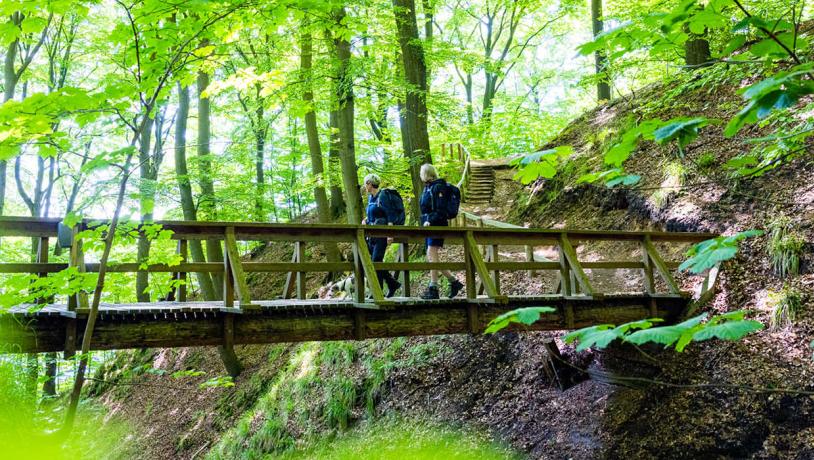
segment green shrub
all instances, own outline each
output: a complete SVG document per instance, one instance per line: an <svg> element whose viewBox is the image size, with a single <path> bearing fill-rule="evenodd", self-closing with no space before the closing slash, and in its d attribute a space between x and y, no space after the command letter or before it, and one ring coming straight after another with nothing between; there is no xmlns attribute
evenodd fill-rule
<svg viewBox="0 0 814 460"><path fill-rule="evenodd" d="M717 157L711 152L706 152L701 154L696 161L696 164L700 171L704 171L708 170L715 166L717 162Z"/></svg>
<svg viewBox="0 0 814 460"><path fill-rule="evenodd" d="M802 293L797 289L790 286L785 286L780 292L769 292L769 304L772 308L772 314L770 320L770 325L772 329L779 329L792 324L795 322L797 314L800 310L802 306Z"/></svg>
<svg viewBox="0 0 814 460"><path fill-rule="evenodd" d="M799 266L800 258L805 242L800 234L793 230L791 219L783 214L781 214L769 223L770 235L770 239L768 251L772 261L772 265L775 272L779 277L783 278L789 275L795 275L799 274Z"/></svg>

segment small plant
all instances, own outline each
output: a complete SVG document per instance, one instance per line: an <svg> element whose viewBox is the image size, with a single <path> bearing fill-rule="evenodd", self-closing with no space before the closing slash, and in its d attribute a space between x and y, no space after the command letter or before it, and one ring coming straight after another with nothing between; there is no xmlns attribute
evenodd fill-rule
<svg viewBox="0 0 814 460"><path fill-rule="evenodd" d="M768 251L772 261L772 265L775 272L779 277L784 278L789 275L795 275L799 274L799 266L800 258L805 242L800 234L793 230L791 219L787 216L781 214L769 223L770 237Z"/></svg>
<svg viewBox="0 0 814 460"><path fill-rule="evenodd" d="M717 157L711 152L706 152L698 156L696 163L699 170L704 171L710 170L714 166L716 165L717 161Z"/></svg>
<svg viewBox="0 0 814 460"><path fill-rule="evenodd" d="M772 308L772 314L770 320L770 325L772 329L776 330L790 325L795 322L796 316L802 306L802 295L799 290L791 286L786 285L780 292L769 292L769 304Z"/></svg>

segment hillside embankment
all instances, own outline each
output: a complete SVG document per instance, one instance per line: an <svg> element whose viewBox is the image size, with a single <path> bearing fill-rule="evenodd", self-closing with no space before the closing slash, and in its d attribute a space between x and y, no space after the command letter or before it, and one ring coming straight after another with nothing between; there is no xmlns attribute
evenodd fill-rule
<svg viewBox="0 0 814 460"><path fill-rule="evenodd" d="M622 346L579 354L557 340L569 362L590 372L642 378L636 385L611 385L592 379L560 392L543 373L545 341L561 336L556 333L512 333L489 336L457 336L245 347L237 349L247 368L231 388L199 389L198 385L223 371L215 349L152 350L123 354L97 375L111 383L94 387L94 393L113 411L134 423L133 439L150 458L254 458L279 453L392 416L431 420L474 428L532 458L814 458L814 379L810 344L814 338L814 317L810 308L814 284L809 243L803 245L800 274L781 278L772 270L768 235L746 241L736 258L724 265L716 297L702 310L714 313L746 308L767 325L779 299L793 290L801 306L793 324L767 329L738 342L711 341L691 344L683 353L646 346L643 353ZM804 157L758 177L733 179L721 165L751 147L740 138L724 139L721 126L709 126L679 157L672 147L643 142L625 165L627 172L643 176L638 187L610 189L601 184L575 185L578 176L599 169L608 143L635 120L697 115L725 119L737 112L742 104L736 90L756 77L740 69L706 70L666 86L650 88L583 115L548 146L571 145L575 153L557 177L521 188L506 172L499 174L494 205L477 210L516 224L540 227L614 229L654 229L732 233L750 228L767 228L782 214L788 227L804 241L811 241L814 206L814 165ZM503 285L547 289L547 279L507 273ZM281 280L255 279L257 295L269 294ZM272 247L257 256L284 260L283 249ZM206 375L171 378L173 372L192 369L204 371ZM767 127L742 133L756 138ZM443 257L457 257L456 249L450 247ZM321 281L314 279L309 286L314 293Z"/></svg>

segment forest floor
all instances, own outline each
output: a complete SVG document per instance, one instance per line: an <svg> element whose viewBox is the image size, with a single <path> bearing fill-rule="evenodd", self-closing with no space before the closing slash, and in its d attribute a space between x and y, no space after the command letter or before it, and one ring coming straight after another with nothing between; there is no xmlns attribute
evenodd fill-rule
<svg viewBox="0 0 814 460"><path fill-rule="evenodd" d="M762 331L738 342L709 341L690 345L684 353L645 347L653 362L625 346L578 354L558 340L559 333L510 333L491 336L453 336L241 348L237 351L248 367L231 388L198 389L197 385L222 372L215 349L157 350L143 361L167 372L188 369L206 370L207 375L177 379L149 372L129 377L127 391L108 390L103 397L108 406L136 424L134 436L150 458L227 458L285 451L315 437L333 436L360 421L395 414L479 428L532 458L814 458L814 369L810 344L814 338L814 280L810 242L805 246L800 275L783 280L772 272L766 236L749 240L722 272L718 294L703 310L713 313L746 308L768 326L777 293L796 288L803 305L792 325ZM752 79L733 72L701 86L693 81L648 90L585 114L548 146L572 145L575 166L557 178L523 187L511 180L511 171L500 171L493 205L470 210L498 220L539 227L613 229L657 229L730 233L751 228L763 228L780 213L790 217L796 231L808 242L812 241L814 209L814 164L800 159L758 178L733 182L718 167L747 148L741 140L723 138L720 127L705 128L681 159L669 148L644 142L626 165L628 172L642 175L641 188L617 190L598 185L572 185L576 177L601 163L601 145L633 118L706 115L723 118L739 110L741 102L734 90ZM584 369L669 383L614 386L592 379L561 392L543 374L544 342L554 338L568 360ZM505 290L551 289L552 279L520 273L501 275ZM253 279L257 296L279 295L282 279ZM274 260L290 257L283 249L273 247L257 253L257 257ZM99 373L109 379L133 365L125 360ZM640 281L635 274L623 274L621 280L633 287ZM315 293L322 280L309 278L309 290ZM451 260L461 255L451 247L442 256ZM598 254L601 248L582 248L582 255ZM522 257L508 248L502 258ZM698 279L682 276L687 286ZM682 247L671 258L681 258Z"/></svg>

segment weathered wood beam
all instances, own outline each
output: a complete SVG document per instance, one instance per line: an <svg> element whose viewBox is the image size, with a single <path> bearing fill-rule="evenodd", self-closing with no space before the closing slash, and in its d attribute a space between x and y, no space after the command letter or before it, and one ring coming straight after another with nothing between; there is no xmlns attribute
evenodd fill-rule
<svg viewBox="0 0 814 460"><path fill-rule="evenodd" d="M583 269L582 265L578 259L576 252L569 239L568 234L562 233L559 240L559 244L563 254L567 260L571 270L583 293L587 295L594 295L594 291L588 278Z"/></svg>
<svg viewBox="0 0 814 460"><path fill-rule="evenodd" d="M498 301L503 301L507 300L506 296L501 296L496 287L494 281L491 277L484 261L478 249L477 244L473 236L472 230L467 230L465 237L465 244L468 249L468 255L473 266L483 286L487 296Z"/></svg>
<svg viewBox="0 0 814 460"><path fill-rule="evenodd" d="M257 309L257 305L252 304L250 291L246 279L236 241L233 227L227 227L225 234L224 247L225 245L225 263L229 270L229 276L224 279L229 278L232 283L229 284L234 287L240 301L240 309Z"/></svg>
<svg viewBox="0 0 814 460"><path fill-rule="evenodd" d="M658 272L667 284L670 292L676 294L680 292L680 289L666 264L653 244L649 236L644 236L643 243L646 251L654 267Z"/></svg>

